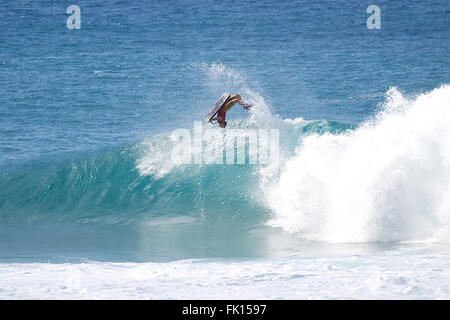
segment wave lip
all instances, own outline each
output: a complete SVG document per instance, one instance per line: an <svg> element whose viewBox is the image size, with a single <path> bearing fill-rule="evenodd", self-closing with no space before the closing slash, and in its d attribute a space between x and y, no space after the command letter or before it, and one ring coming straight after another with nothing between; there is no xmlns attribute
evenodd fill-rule
<svg viewBox="0 0 450 320"><path fill-rule="evenodd" d="M387 92L387 101L377 115L354 130L338 134L326 133L322 135L313 134L304 138L297 148L295 154L287 160L275 182L267 183L262 186L269 206L274 214L269 224L291 232L298 232L308 239L337 242L396 241L449 241L450 210L450 128L450 85L442 87L408 100L394 87Z"/></svg>

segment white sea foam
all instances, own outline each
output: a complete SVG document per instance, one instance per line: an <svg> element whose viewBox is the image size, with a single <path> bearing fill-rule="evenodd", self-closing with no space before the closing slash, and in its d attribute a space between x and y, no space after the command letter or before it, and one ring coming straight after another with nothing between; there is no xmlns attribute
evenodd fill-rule
<svg viewBox="0 0 450 320"><path fill-rule="evenodd" d="M228 261L207 259L203 260L182 260L164 263L131 263L91 262L79 264L17 263L0 264L0 299L281 299L450 299L450 273L448 267L449 255L447 250L436 251L427 247L417 249L385 251L370 254L300 257L293 259Z"/></svg>
<svg viewBox="0 0 450 320"><path fill-rule="evenodd" d="M159 136L144 140L141 144L142 155L137 159L136 163L136 167L139 171L141 175L153 175L156 179L160 179L169 173L172 169L176 167L176 162L175 164L171 157L171 153L172 145L170 144L171 140L170 141L171 137L166 137Z"/></svg>
<svg viewBox="0 0 450 320"><path fill-rule="evenodd" d="M302 138L293 156L286 159L279 176L262 179L262 188L268 204L274 214L269 224L291 232L299 232L306 238L327 241L348 242L383 241L449 241L450 209L450 86L445 86L408 100L395 88L388 91L386 103L374 119L362 124L358 129L340 134L314 134Z"/></svg>

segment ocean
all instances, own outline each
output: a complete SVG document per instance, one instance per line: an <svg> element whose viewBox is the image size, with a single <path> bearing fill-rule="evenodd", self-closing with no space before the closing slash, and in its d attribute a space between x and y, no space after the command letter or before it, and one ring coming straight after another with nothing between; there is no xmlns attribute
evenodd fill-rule
<svg viewBox="0 0 450 320"><path fill-rule="evenodd" d="M253 0L94 1L2 0L0 10L0 299L450 299L450 3L446 1L281 1ZM251 140L237 141L232 150L245 149L244 163L221 162L223 153L212 153L213 162L180 163L174 160L175 133L183 132L194 138L200 124L202 133L209 130L225 137L236 132L277 132L275 160L251 163ZM249 112L236 105L228 113L226 130L203 120L206 114L223 92L238 93L254 106ZM217 141L207 144L206 152L221 148ZM373 4L380 10L377 17L368 9Z"/></svg>

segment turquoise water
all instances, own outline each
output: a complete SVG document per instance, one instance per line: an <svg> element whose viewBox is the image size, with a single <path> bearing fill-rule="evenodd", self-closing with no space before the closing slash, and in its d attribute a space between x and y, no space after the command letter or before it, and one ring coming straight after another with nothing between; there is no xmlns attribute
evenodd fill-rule
<svg viewBox="0 0 450 320"><path fill-rule="evenodd" d="M66 8L71 4L54 1L2 1L0 13L0 257L1 261L77 261L85 258L103 261L161 261L194 258L251 258L290 256L312 249L317 254L332 250L334 242L358 242L364 250L370 243L421 241L442 233L448 225L445 195L448 191L448 112L450 44L450 6L448 1L377 1L381 11L381 30L369 30L366 26L368 2L354 1L192 1L76 1L81 10L81 30L68 30ZM229 128L279 128L282 160L280 171L268 177L262 166L205 165L167 166L171 132L178 128L192 129L195 121L201 121L215 100L224 92L238 93L256 105L252 114L234 107L229 114ZM371 126L365 122L378 117L386 104L390 109L402 104L403 113ZM333 222L354 220L369 213L362 227ZM352 198L352 186L367 187L370 193ZM378 155L395 154L395 150L405 151L394 159L378 159ZM417 147L406 144L408 137L416 137ZM422 114L421 95L429 109ZM376 176L385 182L363 180ZM355 239L341 236L353 232ZM437 241L448 241L444 234ZM331 144L326 137L337 139ZM295 153L304 145L303 153Z"/></svg>

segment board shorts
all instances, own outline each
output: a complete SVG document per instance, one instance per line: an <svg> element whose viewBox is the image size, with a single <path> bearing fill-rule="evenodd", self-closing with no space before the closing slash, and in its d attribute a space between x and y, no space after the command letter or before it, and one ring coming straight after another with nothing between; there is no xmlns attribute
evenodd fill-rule
<svg viewBox="0 0 450 320"><path fill-rule="evenodd" d="M217 116L222 118L223 121L225 121L226 117L226 111L220 110L219 110L217 114Z"/></svg>

